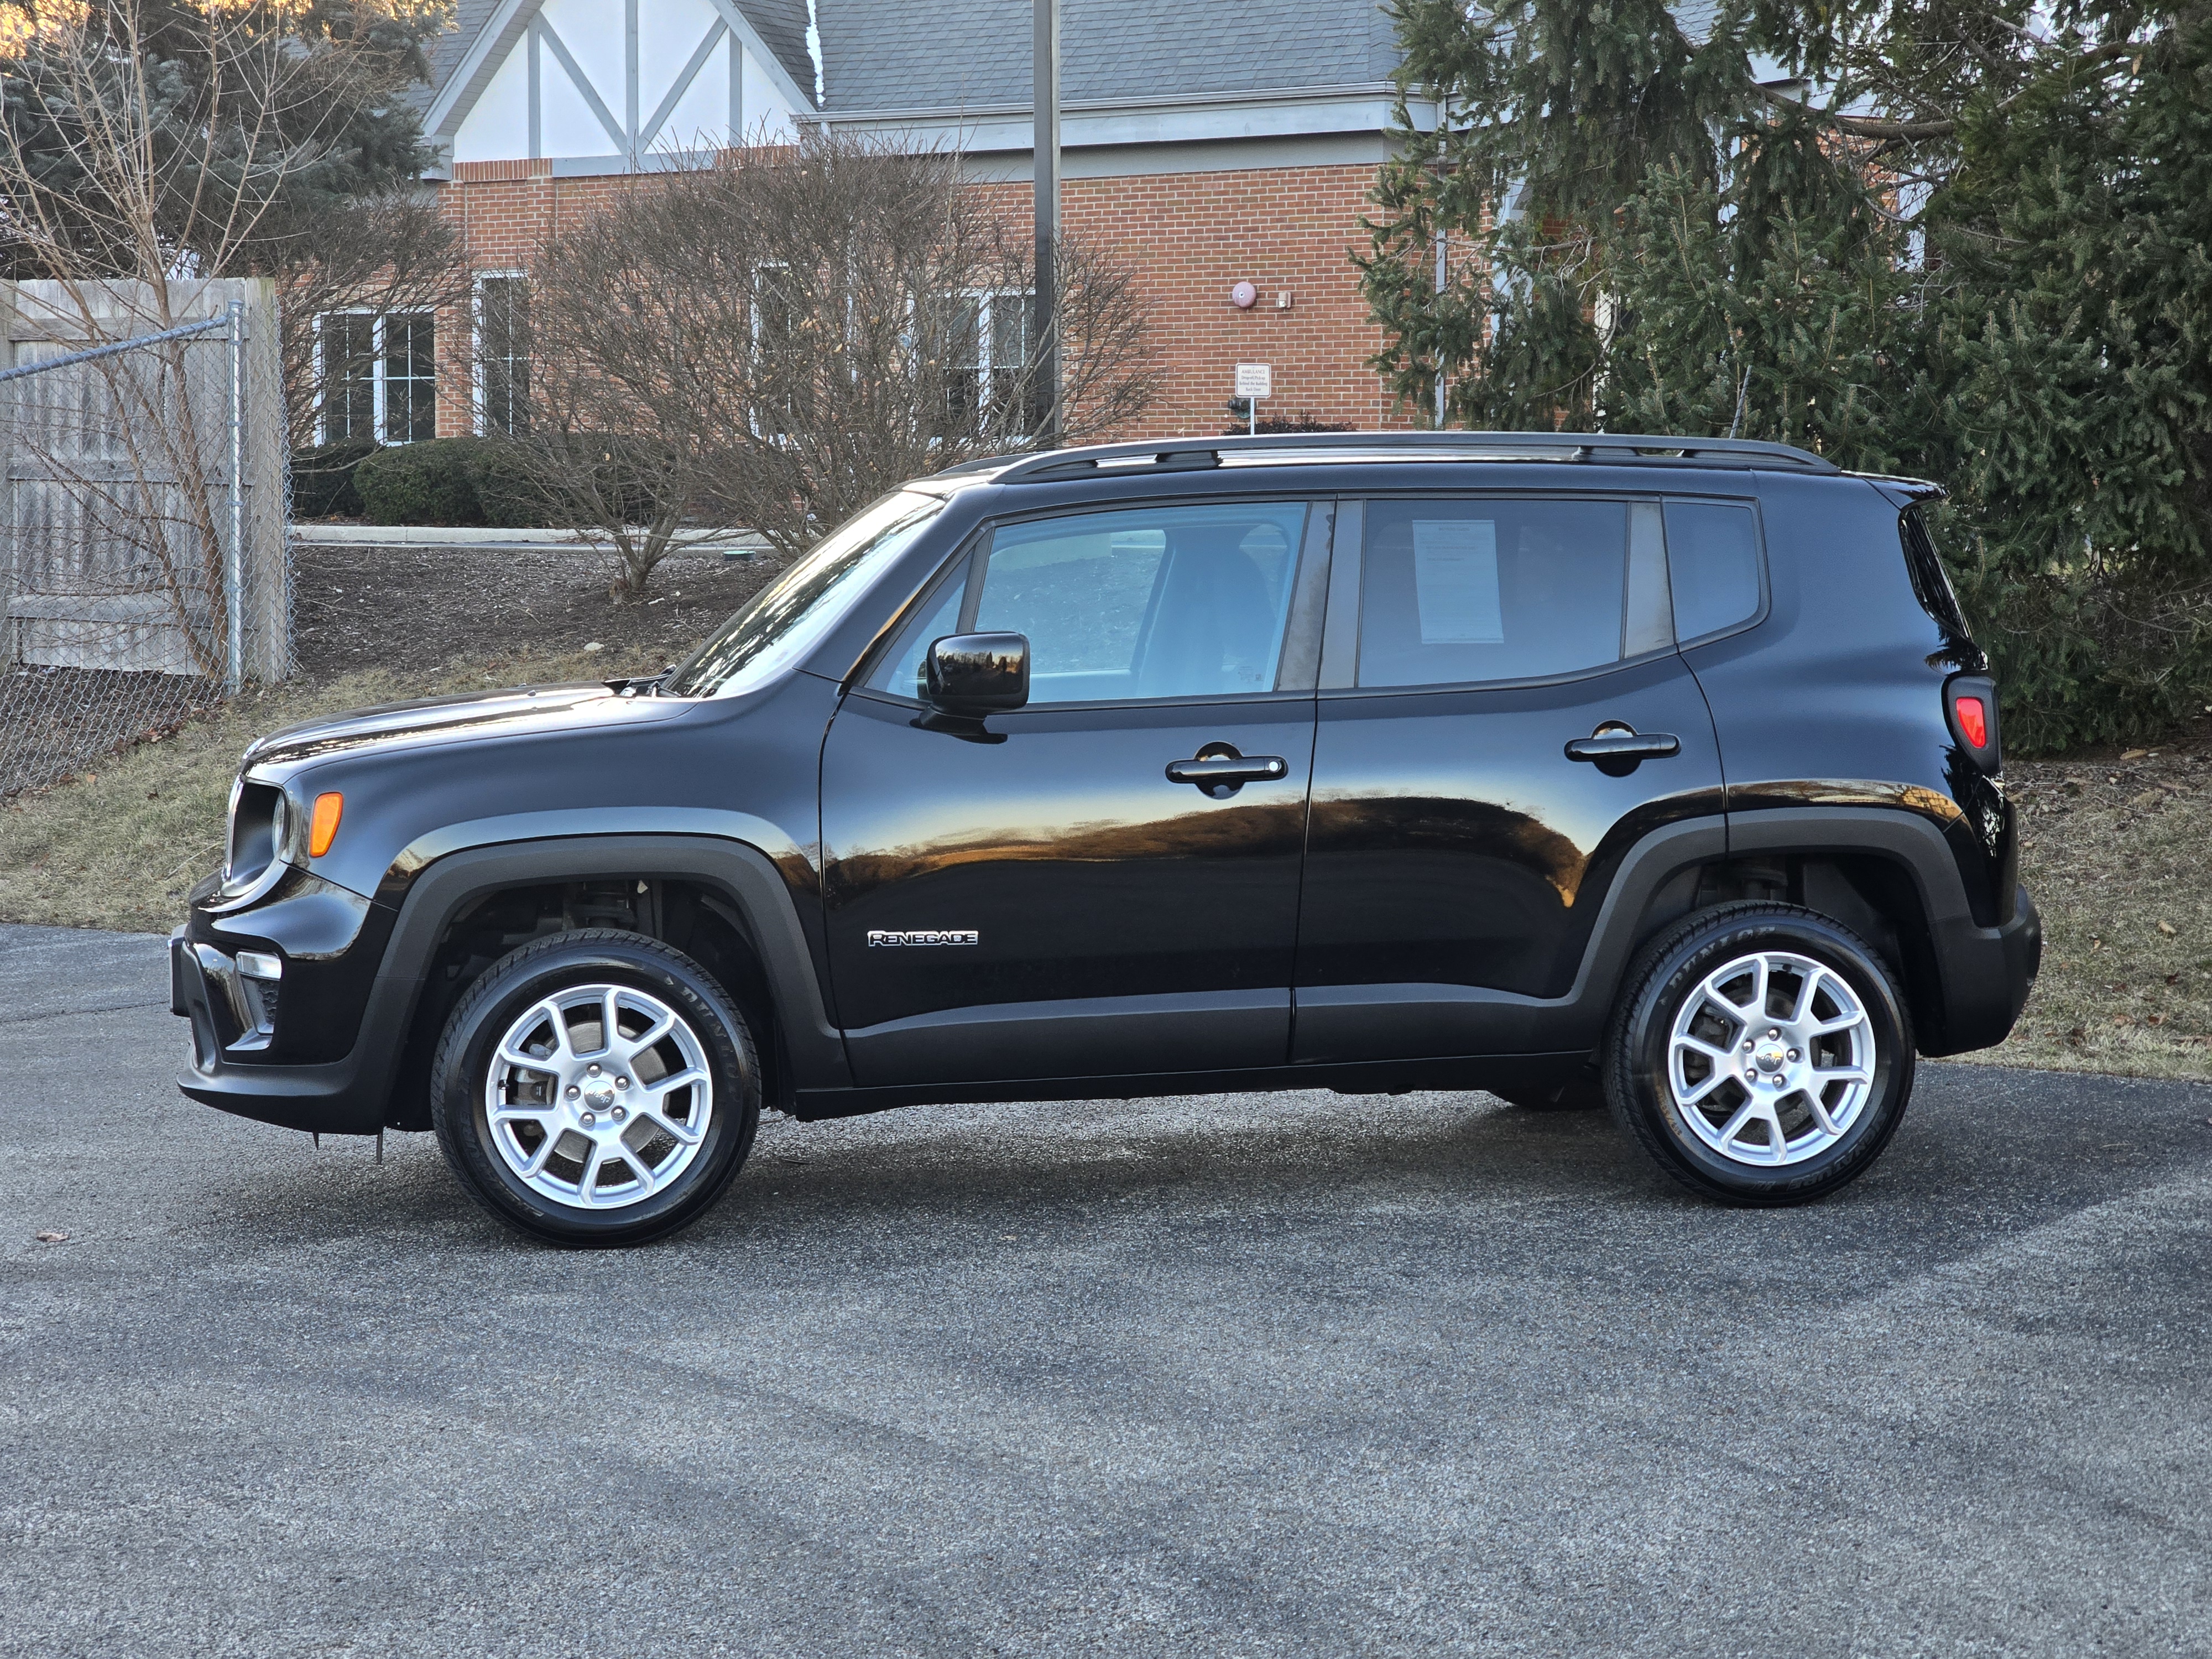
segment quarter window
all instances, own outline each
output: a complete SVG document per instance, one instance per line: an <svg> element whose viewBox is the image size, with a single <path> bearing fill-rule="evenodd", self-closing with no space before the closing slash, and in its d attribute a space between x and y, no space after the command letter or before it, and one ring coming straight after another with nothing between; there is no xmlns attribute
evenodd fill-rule
<svg viewBox="0 0 2212 1659"><path fill-rule="evenodd" d="M1731 627L1756 615L1761 605L1757 527L1751 507L1744 504L1669 500L1665 505L1666 538L1676 636L1686 641Z"/></svg>
<svg viewBox="0 0 2212 1659"><path fill-rule="evenodd" d="M1631 593L1656 592L1652 560L1631 561L1631 507L1626 502L1498 498L1476 501L1370 501L1366 507L1357 683L1365 688L1531 680L1595 669L1662 643L1628 623Z"/></svg>

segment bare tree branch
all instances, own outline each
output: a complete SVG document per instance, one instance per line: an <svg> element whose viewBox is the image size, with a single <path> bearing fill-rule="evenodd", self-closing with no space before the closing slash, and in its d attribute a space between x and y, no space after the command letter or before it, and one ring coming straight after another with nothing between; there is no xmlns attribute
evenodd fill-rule
<svg viewBox="0 0 2212 1659"><path fill-rule="evenodd" d="M963 180L957 155L902 152L860 137L811 130L794 144L728 150L713 167L659 174L574 224L547 245L532 269L532 425L517 458L566 517L613 537L624 562L614 589L634 598L687 514L757 530L781 550L799 550L895 483L979 455L1030 447L1035 387L1026 319L1034 274L1030 249ZM1155 397L1159 379L1131 273L1102 255L1071 246L1060 271L1066 434L1073 440L1127 424ZM576 463L595 446L624 481L617 486Z"/></svg>

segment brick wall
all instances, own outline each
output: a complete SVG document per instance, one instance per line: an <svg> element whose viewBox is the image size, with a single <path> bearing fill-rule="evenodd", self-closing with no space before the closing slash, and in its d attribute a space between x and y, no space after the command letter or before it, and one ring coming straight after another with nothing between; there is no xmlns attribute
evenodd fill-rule
<svg viewBox="0 0 2212 1659"><path fill-rule="evenodd" d="M1261 361L1273 366L1274 396L1261 415L1307 414L1363 428L1411 425L1364 362L1380 345L1380 331L1367 320L1350 253L1366 241L1358 224L1375 169L1359 166L1129 176L1065 182L1061 207L1067 233L1113 252L1137 273L1164 373L1161 398L1127 437L1207 434L1226 428L1235 363ZM474 266L484 270L522 268L544 238L614 192L642 182L619 176L554 179L542 161L460 164L445 191L446 210L461 225ZM441 434L473 428L466 318L442 319ZM1012 222L1029 223L1031 191L1026 184L985 186ZM1253 282L1261 297L1249 312L1234 306L1230 291L1240 279Z"/></svg>

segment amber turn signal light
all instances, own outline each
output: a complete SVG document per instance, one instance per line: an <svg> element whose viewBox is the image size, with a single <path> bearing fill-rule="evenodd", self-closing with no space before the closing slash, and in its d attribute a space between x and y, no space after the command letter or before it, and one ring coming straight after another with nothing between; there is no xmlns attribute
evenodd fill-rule
<svg viewBox="0 0 2212 1659"><path fill-rule="evenodd" d="M311 857L319 858L325 855L333 842L340 823L343 808L343 796L339 792L320 793L316 799L313 808L308 848Z"/></svg>

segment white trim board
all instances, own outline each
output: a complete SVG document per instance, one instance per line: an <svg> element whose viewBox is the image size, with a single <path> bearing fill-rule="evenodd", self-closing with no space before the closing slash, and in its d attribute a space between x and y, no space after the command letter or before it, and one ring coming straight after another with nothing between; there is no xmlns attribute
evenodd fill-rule
<svg viewBox="0 0 2212 1659"><path fill-rule="evenodd" d="M518 51L526 53L528 131L515 137L514 160L543 158L544 114L548 70L569 83L613 145L617 159L627 159L627 170L652 171L645 158L690 89L717 59L716 46L727 43L728 107L731 140L744 138L745 77L755 74L797 121L815 114L814 97L797 82L734 0L701 0L714 21L693 48L656 108L645 112L641 94L640 7L654 0L620 0L623 108L618 116L581 65L569 43L544 14L546 0L501 0L426 112L423 128L450 157L460 129L497 75Z"/></svg>

